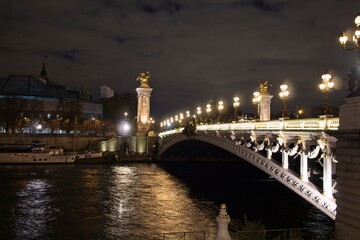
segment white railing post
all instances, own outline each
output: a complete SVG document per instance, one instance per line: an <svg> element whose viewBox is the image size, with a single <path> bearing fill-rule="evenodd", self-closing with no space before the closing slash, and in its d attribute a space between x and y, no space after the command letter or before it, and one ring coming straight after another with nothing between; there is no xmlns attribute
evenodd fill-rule
<svg viewBox="0 0 360 240"><path fill-rule="evenodd" d="M268 147L267 152L267 159L271 159L272 157L272 151L270 147Z"/></svg>
<svg viewBox="0 0 360 240"><path fill-rule="evenodd" d="M230 221L231 220L229 215L227 213L225 204L222 204L220 208L220 212L218 216L216 217L217 225L217 232L215 240L231 240L231 238L228 231L228 225Z"/></svg>
<svg viewBox="0 0 360 240"><path fill-rule="evenodd" d="M308 160L307 155L303 152L301 152L300 159L300 179L301 179L305 182L309 181L308 180Z"/></svg>
<svg viewBox="0 0 360 240"><path fill-rule="evenodd" d="M287 154L286 150L282 150L282 166L284 169L288 169L288 152Z"/></svg>

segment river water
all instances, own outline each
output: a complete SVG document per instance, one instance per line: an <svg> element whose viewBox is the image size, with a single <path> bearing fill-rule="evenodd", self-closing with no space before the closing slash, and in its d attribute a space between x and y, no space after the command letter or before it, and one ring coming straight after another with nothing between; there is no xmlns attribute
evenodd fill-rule
<svg viewBox="0 0 360 240"><path fill-rule="evenodd" d="M180 162L151 164L145 163L127 163L108 165L24 165L0 165L0 239L133 239L137 236L149 239L161 233L204 231L213 239L216 231L216 218L221 203L226 203L231 220L229 228L233 237L240 228L240 222L245 213L250 220L262 221L267 229L282 228L307 228L312 237L319 237L319 239L330 239L333 232L333 221L325 215L282 185L243 161L231 162L190 162Z"/></svg>

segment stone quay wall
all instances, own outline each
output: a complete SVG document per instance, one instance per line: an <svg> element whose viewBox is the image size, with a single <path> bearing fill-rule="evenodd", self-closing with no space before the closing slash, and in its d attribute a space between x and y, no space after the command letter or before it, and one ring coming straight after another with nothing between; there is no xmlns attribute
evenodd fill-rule
<svg viewBox="0 0 360 240"><path fill-rule="evenodd" d="M0 134L0 146L7 144L30 144L34 141L37 141L43 144L45 144L45 148L62 148L66 151L100 151L99 145L101 141L105 140L107 138L103 136L83 136L63 135L59 135L53 134L55 135L45 134Z"/></svg>

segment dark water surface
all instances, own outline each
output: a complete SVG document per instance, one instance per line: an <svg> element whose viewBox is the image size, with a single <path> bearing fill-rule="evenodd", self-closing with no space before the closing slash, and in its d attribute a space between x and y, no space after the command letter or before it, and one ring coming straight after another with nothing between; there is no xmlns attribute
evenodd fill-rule
<svg viewBox="0 0 360 240"><path fill-rule="evenodd" d="M310 233L323 239L330 239L333 231L333 221L325 215L279 183L242 161L236 162L181 162L150 164L84 165L40 165L36 166L16 165L12 166L0 165L0 239L130 239L134 236L153 237L161 233L192 231L205 231L211 235L209 239L213 239L216 228L216 217L221 203L226 203L232 220L229 226L231 235L240 229L240 220L245 213L250 220L261 220L267 229L278 228L308 228Z"/></svg>

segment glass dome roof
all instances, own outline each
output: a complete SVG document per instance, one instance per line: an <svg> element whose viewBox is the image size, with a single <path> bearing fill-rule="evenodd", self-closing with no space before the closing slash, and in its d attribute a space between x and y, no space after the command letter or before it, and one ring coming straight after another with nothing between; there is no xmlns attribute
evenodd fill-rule
<svg viewBox="0 0 360 240"><path fill-rule="evenodd" d="M55 83L46 78L30 76L25 76L11 75L11 76L0 78L0 95L7 96L27 96L45 98L49 98L64 99L68 98L69 94L65 87L61 85Z"/></svg>

